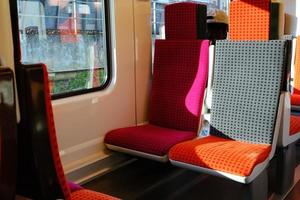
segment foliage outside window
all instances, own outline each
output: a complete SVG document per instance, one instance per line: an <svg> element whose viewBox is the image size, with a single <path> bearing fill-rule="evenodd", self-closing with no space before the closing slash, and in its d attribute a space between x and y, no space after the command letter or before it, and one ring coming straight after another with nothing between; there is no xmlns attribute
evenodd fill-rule
<svg viewBox="0 0 300 200"><path fill-rule="evenodd" d="M24 64L45 63L48 70L50 82L51 94L56 95L63 95L75 92L96 88L100 88L107 83L109 72L106 26L106 0L18 0L19 31L21 44L22 62Z"/></svg>

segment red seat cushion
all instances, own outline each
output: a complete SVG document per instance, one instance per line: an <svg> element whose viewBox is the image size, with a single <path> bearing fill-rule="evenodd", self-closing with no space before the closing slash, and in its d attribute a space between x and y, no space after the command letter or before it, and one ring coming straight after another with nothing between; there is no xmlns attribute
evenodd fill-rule
<svg viewBox="0 0 300 200"><path fill-rule="evenodd" d="M300 116L294 116L292 115L290 119L290 130L289 134L290 136L294 135L298 133L300 133Z"/></svg>
<svg viewBox="0 0 300 200"><path fill-rule="evenodd" d="M161 127L153 125L142 125L144 126L131 127L127 128L123 128L111 131L106 136L104 141L105 143L142 152L159 156L163 156L166 155L171 147L180 142L192 139L196 136L195 132L175 130Z"/></svg>
<svg viewBox="0 0 300 200"><path fill-rule="evenodd" d="M300 94L295 94L291 95L291 105L298 106L300 106Z"/></svg>
<svg viewBox="0 0 300 200"><path fill-rule="evenodd" d="M71 200L117 200L119 199L108 195L106 195L101 193L88 190L83 189L81 190L76 191L71 194Z"/></svg>
<svg viewBox="0 0 300 200"><path fill-rule="evenodd" d="M268 156L271 150L271 145L254 144L225 139L213 136L210 136L205 138L184 142L176 145L170 150L169 154L169 158L172 160L181 162L209 169L216 170L233 174L241 176L249 176L253 170L255 166L267 159Z"/></svg>

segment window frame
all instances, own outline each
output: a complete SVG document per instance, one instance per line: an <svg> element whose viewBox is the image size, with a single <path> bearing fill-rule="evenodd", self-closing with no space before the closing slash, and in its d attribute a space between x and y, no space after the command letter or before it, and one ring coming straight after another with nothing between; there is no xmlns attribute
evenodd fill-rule
<svg viewBox="0 0 300 200"><path fill-rule="evenodd" d="M108 0L103 0L104 4L105 24L106 48L107 70L106 79L104 83L98 87L88 88L72 91L55 94L51 94L52 101L53 100L55 100L69 97L81 95L89 93L96 92L106 89L111 83L112 79L112 53L111 48L112 50L111 31L111 20L110 1ZM14 24L12 28L15 33L14 35L13 33L14 41L14 52L18 51L17 55L15 52L16 67L18 67L18 65L25 66L28 64L21 62L22 57L21 56L21 42L19 33L18 10L17 0L13 0L13 5L11 2L11 9L10 7L11 13L11 23ZM39 64L37 63L31 63L30 65ZM18 37L17 39L15 38Z"/></svg>

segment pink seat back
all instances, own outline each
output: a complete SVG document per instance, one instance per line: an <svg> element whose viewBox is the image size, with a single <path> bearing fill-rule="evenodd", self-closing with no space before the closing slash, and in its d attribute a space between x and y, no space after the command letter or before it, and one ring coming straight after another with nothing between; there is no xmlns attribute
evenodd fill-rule
<svg viewBox="0 0 300 200"><path fill-rule="evenodd" d="M155 44L154 69L152 88L150 98L150 113L149 120L151 124L174 129L197 132L199 123L208 72L208 62L209 40L157 40Z"/></svg>

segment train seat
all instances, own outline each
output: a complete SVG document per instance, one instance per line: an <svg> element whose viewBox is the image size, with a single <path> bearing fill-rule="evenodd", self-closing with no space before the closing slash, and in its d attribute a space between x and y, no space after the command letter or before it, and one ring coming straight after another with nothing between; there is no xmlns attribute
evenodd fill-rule
<svg viewBox="0 0 300 200"><path fill-rule="evenodd" d="M294 71L294 78L293 93L291 97L292 110L299 111L300 111L300 36L298 36L296 42L295 60Z"/></svg>
<svg viewBox="0 0 300 200"><path fill-rule="evenodd" d="M171 148L169 158L172 164L182 167L230 179L245 184L251 184L260 175L266 173L265 169L275 152L277 139L280 127L283 101L283 84L282 82L286 68L286 55L287 41L282 40L266 41L225 41L217 41L216 48L214 78L210 127L210 136L178 144ZM267 188L262 189L267 191Z"/></svg>
<svg viewBox="0 0 300 200"><path fill-rule="evenodd" d="M263 40L276 39L281 38L284 32L284 28L283 24L284 18L284 6L283 2L266 0L235 0L230 2L230 9L229 40Z"/></svg>
<svg viewBox="0 0 300 200"><path fill-rule="evenodd" d="M255 144L237 141L235 140L227 139L214 136L209 136L202 139L198 139L178 144L176 147L172 148L169 154L171 159L180 162L185 163L189 163L190 167L196 166L200 167L204 170L208 168L216 170L218 173L226 175L226 173L242 177L250 176L255 167L267 159L271 151L271 145L261 144Z"/></svg>
<svg viewBox="0 0 300 200"><path fill-rule="evenodd" d="M235 0L230 3L230 9L229 38L232 40L269 40L270 20L270 0ZM248 27L254 27L251 29ZM259 22L256 20L259 19Z"/></svg>
<svg viewBox="0 0 300 200"><path fill-rule="evenodd" d="M207 28L206 30L207 24L207 6L203 4L186 2L182 2L180 3L176 3L165 6L165 27L166 39L176 39L174 40L183 39L207 39Z"/></svg>
<svg viewBox="0 0 300 200"><path fill-rule="evenodd" d="M152 87L150 96L149 125L146 125L115 130L108 133L105 137L104 141L108 148L119 151L161 161L168 161L167 154L170 147L180 142L192 139L197 135L204 93L206 85L208 70L208 57L209 41L205 40L157 40L155 45L154 68Z"/></svg>
<svg viewBox="0 0 300 200"><path fill-rule="evenodd" d="M297 93L295 92L291 97L291 104L292 104L294 108L299 107L300 107L300 93L299 95L297 91Z"/></svg>
<svg viewBox="0 0 300 200"><path fill-rule="evenodd" d="M107 145L110 149L114 149L113 145L128 149L133 149L136 151L140 151L149 154L160 156L165 156L170 148L175 144L187 140L193 139L195 136L195 132L191 131L184 131L173 129L172 129L149 124L145 125L134 127L123 128L112 131L106 136L105 141Z"/></svg>
<svg viewBox="0 0 300 200"><path fill-rule="evenodd" d="M56 199L79 200L83 199L106 200L115 200L117 198L104 194L87 190L75 184L66 181L64 172L60 158L53 115L50 92L49 85L48 74L46 66L41 64L38 64L30 66L23 66L19 72L23 80L22 91L26 92L26 99L21 98L22 103L21 110L21 120L26 120L26 128L28 132L23 132L26 138L32 139L33 143L32 148L28 148L28 142L26 142L24 151L29 151L35 161L34 164L27 160L26 163L20 162L20 164L30 170L27 173L31 175L32 180L41 180L31 187L33 187L34 191L24 191L20 187L20 195L36 199ZM31 108L31 112L25 116L24 108L24 104ZM26 186L26 178L19 183L25 182L25 188ZM29 185L30 180L27 180L27 184Z"/></svg>
<svg viewBox="0 0 300 200"><path fill-rule="evenodd" d="M14 94L15 94L14 85L14 76L12 70L0 66L0 199L14 199L15 197L16 184L17 164L17 131L16 106Z"/></svg>
<svg viewBox="0 0 300 200"><path fill-rule="evenodd" d="M291 101L291 97L292 97L289 92L286 92L285 95L284 105L282 122L281 127L280 134L278 140L278 146L281 147L286 147L291 144L295 142L299 139L300 139L300 116L295 115L291 113L291 106L292 108Z"/></svg>
<svg viewBox="0 0 300 200"><path fill-rule="evenodd" d="M43 64L44 80L44 86L45 98L47 117L48 121L49 135L53 159L55 164L55 168L57 171L58 178L59 182L60 183L63 190L64 195L66 199L75 200L87 200L91 199L96 200L114 200L119 199L105 194L104 194L84 189L76 185L71 183L67 183L65 177L62 166L59 154L58 146L57 142L56 133L53 115L51 100L49 85L48 75L46 66L44 65Z"/></svg>
<svg viewBox="0 0 300 200"><path fill-rule="evenodd" d="M300 135L300 116L294 116L292 115L290 119L290 128L289 135L292 136L298 134Z"/></svg>

